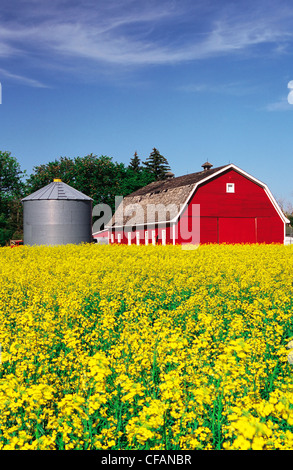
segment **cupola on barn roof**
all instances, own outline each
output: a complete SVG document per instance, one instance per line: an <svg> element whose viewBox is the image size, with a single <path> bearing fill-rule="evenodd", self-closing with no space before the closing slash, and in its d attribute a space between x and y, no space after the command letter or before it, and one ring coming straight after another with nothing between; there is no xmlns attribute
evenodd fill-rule
<svg viewBox="0 0 293 470"><path fill-rule="evenodd" d="M209 170L212 166L213 168L213 165L207 161L206 163L205 161L205 163L200 166L202 166L204 170Z"/></svg>

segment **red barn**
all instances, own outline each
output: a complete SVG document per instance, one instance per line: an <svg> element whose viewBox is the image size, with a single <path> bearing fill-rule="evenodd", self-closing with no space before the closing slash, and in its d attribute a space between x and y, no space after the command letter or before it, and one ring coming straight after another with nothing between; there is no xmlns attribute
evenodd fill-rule
<svg viewBox="0 0 293 470"><path fill-rule="evenodd" d="M286 231L286 225L290 222L284 215L270 191L266 185L233 164L213 168L209 162L202 165L203 171L174 178L172 174L164 180L154 182L136 191L124 199L106 227L109 231L109 243L140 244L177 244L232 243L284 243Z"/></svg>

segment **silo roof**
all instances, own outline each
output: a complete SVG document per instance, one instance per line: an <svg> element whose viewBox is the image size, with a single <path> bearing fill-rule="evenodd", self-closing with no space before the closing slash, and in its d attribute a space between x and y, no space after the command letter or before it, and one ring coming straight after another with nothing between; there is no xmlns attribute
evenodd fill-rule
<svg viewBox="0 0 293 470"><path fill-rule="evenodd" d="M60 180L54 181L44 187L29 195L22 199L22 201L35 200L93 200L81 192L73 188Z"/></svg>

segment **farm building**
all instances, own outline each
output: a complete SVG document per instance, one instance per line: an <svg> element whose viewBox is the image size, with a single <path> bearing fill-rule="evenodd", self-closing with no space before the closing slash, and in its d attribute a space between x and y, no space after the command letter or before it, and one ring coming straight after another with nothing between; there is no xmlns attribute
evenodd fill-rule
<svg viewBox="0 0 293 470"><path fill-rule="evenodd" d="M136 191L124 199L105 228L108 232L109 243L136 244L178 244L233 243L284 243L286 226L290 222L284 215L267 186L260 181L233 164L229 164L215 168L207 161L202 165L203 171L178 177L169 174L165 180L154 182ZM93 237L99 237L97 232Z"/></svg>
<svg viewBox="0 0 293 470"><path fill-rule="evenodd" d="M63 182L57 178L51 183L22 199L23 207L23 221L24 245L55 245L87 243L92 242L92 199Z"/></svg>

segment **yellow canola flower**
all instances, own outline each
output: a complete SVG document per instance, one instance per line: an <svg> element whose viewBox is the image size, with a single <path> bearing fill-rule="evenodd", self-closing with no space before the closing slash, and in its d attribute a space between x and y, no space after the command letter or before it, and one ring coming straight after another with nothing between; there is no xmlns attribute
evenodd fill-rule
<svg viewBox="0 0 293 470"><path fill-rule="evenodd" d="M289 449L293 444L293 389L291 355L293 333L292 320L292 283L293 247L278 245L201 245L195 250L183 250L178 246L100 246L86 244L78 246L0 248L0 449L206 449Z"/></svg>

